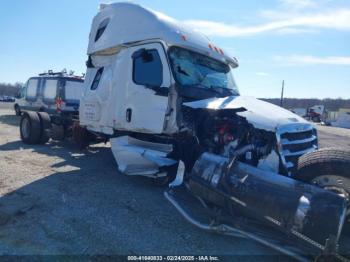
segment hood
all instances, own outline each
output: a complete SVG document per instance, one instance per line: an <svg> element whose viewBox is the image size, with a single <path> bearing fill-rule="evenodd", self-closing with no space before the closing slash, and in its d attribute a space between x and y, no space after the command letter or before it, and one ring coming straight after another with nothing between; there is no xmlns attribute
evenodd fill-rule
<svg viewBox="0 0 350 262"><path fill-rule="evenodd" d="M267 102L252 97L240 96L229 96L231 97L219 98L214 98L184 103L185 106L195 109L224 110L228 110L230 109L237 110L236 114L244 118L255 127L257 128L275 132L278 128L290 125L294 126L300 124L305 126L305 128L310 127L311 124L304 119L293 113L285 109Z"/></svg>

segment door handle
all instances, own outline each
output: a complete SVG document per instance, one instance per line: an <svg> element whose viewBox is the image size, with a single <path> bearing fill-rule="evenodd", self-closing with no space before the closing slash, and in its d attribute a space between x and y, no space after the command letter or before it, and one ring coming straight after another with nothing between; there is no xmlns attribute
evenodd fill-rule
<svg viewBox="0 0 350 262"><path fill-rule="evenodd" d="M126 111L126 120L127 122L131 122L132 114L132 109L130 108L129 107Z"/></svg>

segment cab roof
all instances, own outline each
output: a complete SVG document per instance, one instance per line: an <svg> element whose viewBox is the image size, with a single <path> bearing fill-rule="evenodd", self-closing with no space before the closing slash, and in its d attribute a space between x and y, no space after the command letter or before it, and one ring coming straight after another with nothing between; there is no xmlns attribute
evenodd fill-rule
<svg viewBox="0 0 350 262"><path fill-rule="evenodd" d="M222 49L213 45L209 38L202 34L184 25L180 22L163 14L141 6L136 4L119 2L111 4L102 4L98 13L93 20L89 37L88 55L109 54L113 54L122 46L142 41L159 39L165 41L167 44L180 46L200 52L222 61L230 63L234 66L239 66L236 59L227 55Z"/></svg>
<svg viewBox="0 0 350 262"><path fill-rule="evenodd" d="M30 77L33 78L60 78L68 80L84 81L84 76L79 76L71 74L67 74L67 72L63 70L64 71L56 72L51 71L53 70L48 70L48 72L46 72L38 74L38 76Z"/></svg>

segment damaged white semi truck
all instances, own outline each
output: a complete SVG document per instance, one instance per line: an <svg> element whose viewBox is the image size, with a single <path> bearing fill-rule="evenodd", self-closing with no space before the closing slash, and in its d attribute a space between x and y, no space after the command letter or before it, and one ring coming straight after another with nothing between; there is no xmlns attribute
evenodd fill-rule
<svg viewBox="0 0 350 262"><path fill-rule="evenodd" d="M91 137L100 137L110 141L112 150L120 171L125 174L151 177L160 183L169 184L164 195L188 221L203 229L229 235L251 238L300 260L312 259L321 255L331 255L336 258L346 259L337 253L338 242L347 214L350 189L350 152L334 149L318 150L317 131L313 125L287 110L253 98L240 96L232 72L238 66L238 62L212 43L207 37L184 26L179 22L163 14L129 3L102 4L99 12L94 18L89 38L87 69L82 97L80 101L79 118L74 120L72 126L64 127L73 129L72 135L81 143L86 144ZM50 115L33 117L33 113L24 113L21 122L37 123L24 126L26 136L33 136L30 143L40 143L40 135L50 135L51 130ZM33 132L39 125L41 132Z"/></svg>

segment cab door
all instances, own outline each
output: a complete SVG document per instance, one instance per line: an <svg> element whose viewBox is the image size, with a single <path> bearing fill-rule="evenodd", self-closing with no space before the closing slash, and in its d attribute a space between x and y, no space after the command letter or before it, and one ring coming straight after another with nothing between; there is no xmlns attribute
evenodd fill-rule
<svg viewBox="0 0 350 262"><path fill-rule="evenodd" d="M146 133L162 133L168 105L168 95L170 84L170 71L163 46L159 43L148 44L131 47L127 55L129 74L126 83L126 98L124 111L125 117L124 122L127 130Z"/></svg>

